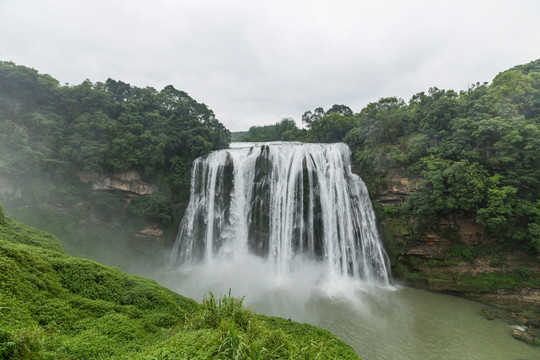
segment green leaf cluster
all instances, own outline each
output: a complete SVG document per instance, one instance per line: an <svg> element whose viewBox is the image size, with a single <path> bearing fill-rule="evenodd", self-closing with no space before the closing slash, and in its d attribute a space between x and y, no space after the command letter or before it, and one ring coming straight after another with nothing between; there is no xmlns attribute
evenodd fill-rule
<svg viewBox="0 0 540 360"><path fill-rule="evenodd" d="M32 69L9 62L0 62L0 168L0 174L18 182L26 178L31 179L42 172L61 178L72 169L107 173L137 170L148 179L159 178L177 198L185 200L188 195L189 170L192 160L213 150L229 147L230 133L215 117L213 112L204 104L197 102L186 93L170 85L159 91L150 87L141 88L119 81L108 79L104 82L93 83L88 80L76 86L62 86L55 80Z"/></svg>
<svg viewBox="0 0 540 360"><path fill-rule="evenodd" d="M282 120L273 125L259 126L251 126L247 132L241 132L233 134L234 138L234 141L245 142L258 142L281 141L294 141L301 140L306 132L298 128L295 122L292 118L283 118Z"/></svg>
<svg viewBox="0 0 540 360"><path fill-rule="evenodd" d="M476 218L477 222L485 227L492 237L522 245L540 252L540 202L539 198L540 178L540 59L498 74L491 83L478 83L463 91L445 90L434 87L414 95L408 102L394 97L384 98L369 104L358 113L344 112L329 113L320 108L305 113L303 119L309 128L305 139L312 141L344 141L352 148L355 164L367 181L370 189L376 191L386 173L393 168L419 181L419 190L408 197L404 207L419 226L433 225L439 217L454 214Z"/></svg>

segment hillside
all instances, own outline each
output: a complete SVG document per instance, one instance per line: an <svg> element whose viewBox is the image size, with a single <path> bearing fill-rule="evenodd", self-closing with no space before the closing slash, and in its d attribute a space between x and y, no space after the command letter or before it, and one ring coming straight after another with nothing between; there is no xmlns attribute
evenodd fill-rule
<svg viewBox="0 0 540 360"><path fill-rule="evenodd" d="M185 204L189 196L191 162L210 151L228 146L230 134L205 104L198 102L186 93L169 85L160 90L149 87L139 88L123 82L111 79L95 83L87 81L77 85L60 85L56 79L32 69L9 62L0 62L0 201L12 218L52 233L60 239L67 252L73 255L88 257L133 270L152 261L151 259L135 260L150 252L158 253L156 259L162 260L160 253L172 241Z"/></svg>
<svg viewBox="0 0 540 360"><path fill-rule="evenodd" d="M301 118L307 129L299 129L289 117L271 126L255 126L234 138L243 141L292 140L314 142L346 142L352 150L354 169L367 183L391 260L394 274L414 286L463 295L516 309L540 310L540 61L536 60L499 73L490 83L477 83L462 91L433 88L416 94L408 101L394 97L386 97L368 105L356 113L343 104L306 111ZM102 83L85 82L75 86L60 86L57 81L32 69L4 62L0 67L0 198L10 216L58 235L68 254L85 256L135 271L162 262L171 245L188 196L190 162L196 157L229 145L230 135L208 107L171 86L163 89L139 88L110 79Z"/></svg>
<svg viewBox="0 0 540 360"><path fill-rule="evenodd" d="M413 286L461 295L521 311L540 313L540 59L499 73L491 83L476 83L466 90L458 91L434 88L415 94L408 102L395 97L388 97L369 104L356 114L345 105L335 105L326 111L322 108L306 111L301 118L307 129L291 128L285 133L280 131L283 122L264 127L255 127L240 135L245 142L263 137L267 140L284 140L294 133L294 139L309 142L346 142L352 150L355 172L361 176L368 186L391 260L394 274Z"/></svg>
<svg viewBox="0 0 540 360"><path fill-rule="evenodd" d="M127 274L116 268L110 268L89 260L66 256L55 238L48 234L16 222L4 216L0 210L0 359L226 359L230 358L287 359L358 359L353 350L329 332L306 324L299 324L286 320L256 315L243 307L243 300L227 296L218 299L211 295L201 304L165 289L152 280Z"/></svg>

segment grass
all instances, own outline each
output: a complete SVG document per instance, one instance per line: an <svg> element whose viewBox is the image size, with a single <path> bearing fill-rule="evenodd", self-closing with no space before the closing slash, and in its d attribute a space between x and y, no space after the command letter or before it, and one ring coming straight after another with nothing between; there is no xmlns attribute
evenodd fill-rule
<svg viewBox="0 0 540 360"><path fill-rule="evenodd" d="M66 256L56 238L43 232L23 225L2 216L0 223L0 359L247 359L359 359L353 350L330 332L312 326L254 314L244 307L243 300L228 295L217 299L211 294L200 304L160 286L152 280L127 274L116 268L110 268L92 261Z"/></svg>

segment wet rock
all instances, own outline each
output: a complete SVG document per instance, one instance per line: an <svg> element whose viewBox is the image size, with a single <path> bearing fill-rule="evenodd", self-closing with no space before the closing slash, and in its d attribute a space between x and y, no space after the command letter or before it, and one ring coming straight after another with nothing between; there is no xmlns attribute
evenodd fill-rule
<svg viewBox="0 0 540 360"><path fill-rule="evenodd" d="M515 327L513 331L513 337L517 339L525 342L531 345L533 345L540 346L540 337L535 336L533 333L528 331L528 329L520 327Z"/></svg>
<svg viewBox="0 0 540 360"><path fill-rule="evenodd" d="M480 315L484 318L488 320L494 320L495 318L495 313L487 309L483 309L480 311Z"/></svg>

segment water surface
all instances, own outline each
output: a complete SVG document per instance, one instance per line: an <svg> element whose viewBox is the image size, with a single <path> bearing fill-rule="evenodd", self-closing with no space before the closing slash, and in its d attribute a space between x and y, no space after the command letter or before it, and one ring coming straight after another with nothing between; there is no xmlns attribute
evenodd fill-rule
<svg viewBox="0 0 540 360"><path fill-rule="evenodd" d="M225 294L231 289L233 296L245 296L245 301L255 312L313 324L332 331L355 349L363 360L416 360L421 359L454 360L458 359L477 360L540 360L540 349L512 338L512 328L502 320L486 320L478 314L486 305L452 296L439 294L403 287L383 287L343 278L331 279L325 278L317 264L306 263L286 276L281 277L272 272L264 261L255 257L249 257L241 261L223 261L171 272L165 272L155 276L159 282L177 292L200 301L211 291L215 294Z"/></svg>

